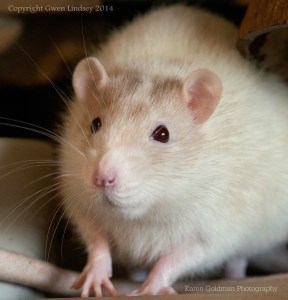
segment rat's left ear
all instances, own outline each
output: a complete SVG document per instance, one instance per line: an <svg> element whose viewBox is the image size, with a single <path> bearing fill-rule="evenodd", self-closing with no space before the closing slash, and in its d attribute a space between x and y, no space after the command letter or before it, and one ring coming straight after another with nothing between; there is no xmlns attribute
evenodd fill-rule
<svg viewBox="0 0 288 300"><path fill-rule="evenodd" d="M205 69L199 69L192 72L185 81L182 88L183 96L188 106L192 110L193 114L196 124L201 124L208 120L215 110L218 104L221 97L222 89L222 84L220 80L217 75L210 71Z"/></svg>

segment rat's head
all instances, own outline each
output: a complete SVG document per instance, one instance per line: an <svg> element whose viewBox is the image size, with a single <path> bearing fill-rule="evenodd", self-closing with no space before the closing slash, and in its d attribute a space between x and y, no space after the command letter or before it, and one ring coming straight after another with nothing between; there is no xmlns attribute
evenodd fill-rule
<svg viewBox="0 0 288 300"><path fill-rule="evenodd" d="M76 100L72 107L65 125L64 136L66 140L62 147L62 166L63 173L70 174L66 183L70 187L71 201L77 201L92 210L94 205L129 218L139 217L152 210L173 201L175 197L179 197L179 191L189 183L189 173L196 155L193 151L197 151L201 138L197 132L200 125L208 120L214 111L220 98L222 88L220 80L211 72L203 69L194 71L184 80L172 78L162 78L150 77L137 71L123 72L117 72L108 76L103 66L94 58L87 58L80 62L76 68L73 77L73 86L76 96Z"/></svg>

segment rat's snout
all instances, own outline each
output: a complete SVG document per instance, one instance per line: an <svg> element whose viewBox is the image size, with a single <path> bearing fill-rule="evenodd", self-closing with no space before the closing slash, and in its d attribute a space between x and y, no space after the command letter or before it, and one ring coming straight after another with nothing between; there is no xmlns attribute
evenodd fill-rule
<svg viewBox="0 0 288 300"><path fill-rule="evenodd" d="M117 177L116 170L112 168L111 168L107 170L102 170L98 169L95 173L93 179L94 184L100 187L111 187L115 186L117 181Z"/></svg>
<svg viewBox="0 0 288 300"><path fill-rule="evenodd" d="M102 157L101 156L99 161L93 162L95 163L95 167L92 174L92 181L95 186L102 187L115 187L117 184L119 180L119 171L118 162L119 160L115 154L111 153L107 152L109 153L105 153Z"/></svg>

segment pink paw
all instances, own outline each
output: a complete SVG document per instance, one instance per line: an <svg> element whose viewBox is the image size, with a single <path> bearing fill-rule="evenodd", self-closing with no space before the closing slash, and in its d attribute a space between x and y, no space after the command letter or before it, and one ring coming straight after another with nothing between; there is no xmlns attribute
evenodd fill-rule
<svg viewBox="0 0 288 300"><path fill-rule="evenodd" d="M175 290L171 287L164 287L148 281L149 282L144 282L144 283L140 288L140 289L130 292L132 293L127 294L127 296L131 296L150 295L173 295L177 294Z"/></svg>
<svg viewBox="0 0 288 300"><path fill-rule="evenodd" d="M117 292L110 280L111 276L112 278L112 273L111 268L106 266L104 261L96 261L93 263L88 263L81 274L78 277L74 283L73 282L72 288L76 289L80 289L82 287L81 297L85 298L89 296L91 290L95 292L96 297L102 297L102 287L105 288L110 296L116 296Z"/></svg>

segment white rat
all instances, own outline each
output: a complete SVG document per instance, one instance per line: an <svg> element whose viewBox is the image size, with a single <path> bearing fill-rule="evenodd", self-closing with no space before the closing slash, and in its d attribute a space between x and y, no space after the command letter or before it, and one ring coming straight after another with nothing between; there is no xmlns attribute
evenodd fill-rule
<svg viewBox="0 0 288 300"><path fill-rule="evenodd" d="M102 295L102 288L107 289L110 295L117 295L111 280L112 272L112 259L133 267L139 266L152 267L149 275L139 290L133 291L130 295L174 294L172 285L178 278L208 271L228 261L252 257L288 241L288 89L276 77L255 71L236 51L237 30L228 21L202 10L181 5L177 5L155 10L135 20L114 34L95 56L83 59L76 68L73 77L75 99L64 118L63 133L66 142L61 145L59 155L63 185L62 190L65 208L87 248L88 256L87 265L74 284L74 288L83 287L82 296L87 297L92 289L98 297Z"/></svg>

